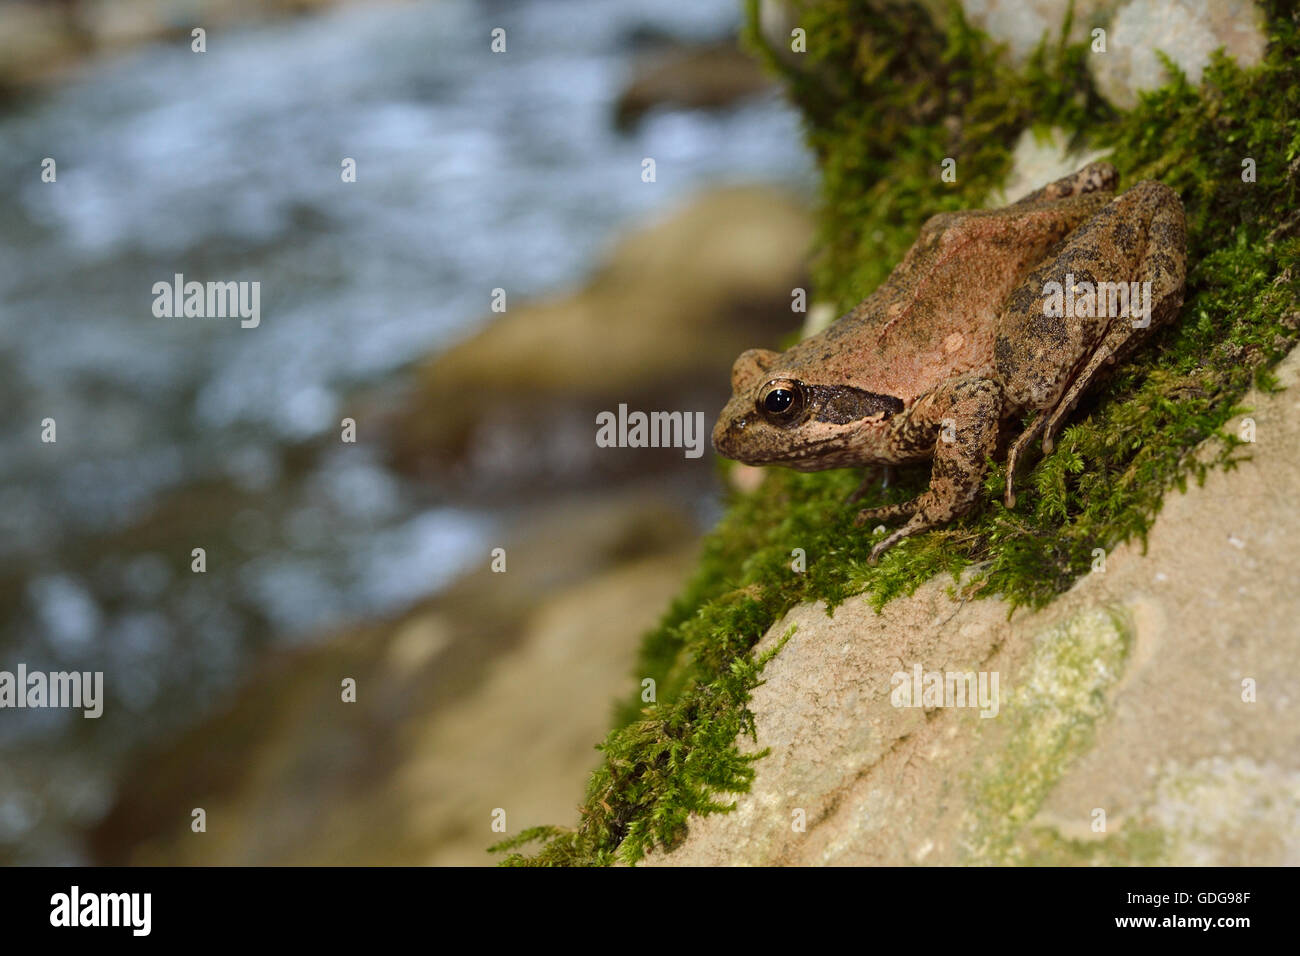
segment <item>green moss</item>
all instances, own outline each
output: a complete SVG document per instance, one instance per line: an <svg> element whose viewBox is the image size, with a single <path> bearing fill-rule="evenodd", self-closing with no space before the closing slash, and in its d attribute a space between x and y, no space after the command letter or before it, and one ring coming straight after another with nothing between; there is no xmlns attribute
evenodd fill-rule
<svg viewBox="0 0 1300 956"><path fill-rule="evenodd" d="M806 137L820 164L819 253L812 276L819 296L846 312L880 283L915 240L921 222L935 213L979 206L1010 169L1010 147L1023 129L1039 122L1078 131L1096 127L1114 115L1087 82L1086 46L1044 42L1023 70L1013 71L986 38L966 23L958 6L951 5L948 29L940 31L921 6L901 0L795 0L789 3L807 34L807 50L794 68L764 41L757 29L759 0L745 0L749 15L746 43L786 80L791 97L805 117ZM956 183L940 182L941 162L956 160Z"/></svg>
<svg viewBox="0 0 1300 956"><path fill-rule="evenodd" d="M832 608L850 595L868 591L877 608L939 573L961 576L967 596L999 594L1012 606L1044 604L1090 568L1093 551L1145 536L1168 490L1235 461L1239 442L1221 431L1251 384L1272 385L1269 369L1300 338L1300 238L1300 28L1282 0L1269 5L1271 40L1266 62L1248 71L1217 57L1194 88L1181 75L1125 113L1103 104L1089 84L1086 46L1046 41L1028 66L1014 71L954 7L941 31L915 6L891 0L822 0L792 3L809 38L806 58L795 71L757 38L755 0L749 0L748 41L786 81L822 170L815 280L818 296L847 309L877 286L911 243L924 219L937 212L978 205L1009 170L1011 145L1025 128L1059 126L1081 144L1109 150L1125 184L1156 177L1179 191L1188 213L1190 268L1182 316L1079 406L1053 452L1021 477L1018 510L1002 508L1003 469L991 469L985 505L948 527L906 540L871 567L865 559L878 536L854 529L845 499L860 477L844 470L807 475L775 470L754 494L737 497L708 542L700 568L660 626L645 640L637 676L656 679L659 702L646 708L638 700L621 707L575 829L545 827L514 837L504 848L544 843L532 857L512 853L508 863L549 865L627 863L681 841L689 814L722 810L750 784L755 756L738 753L736 735L755 733L747 702L763 668L750 651L765 631L796 603L824 599ZM913 497L926 487L928 469L916 467L863 502L863 507ZM943 158L956 159L958 182L944 185L938 176ZM791 571L791 550L806 550L807 573ZM1257 182L1241 182L1242 159L1256 161ZM1211 454L1193 454L1208 438Z"/></svg>
<svg viewBox="0 0 1300 956"><path fill-rule="evenodd" d="M1034 827L1022 838L1020 859L1027 865L1042 866L1145 866L1168 865L1170 837L1161 827L1134 825L1124 825L1118 833L1099 839L1078 839L1066 837L1050 827Z"/></svg>
<svg viewBox="0 0 1300 956"><path fill-rule="evenodd" d="M1271 763L1260 764L1247 757L1226 758L1218 755L1187 764L1165 763L1147 793L1120 816L1107 821L1107 833L1079 839L1062 834L1057 826L1043 823L1032 825L1018 838L1017 858L1033 865L1096 865L1225 866L1256 865L1285 857L1282 847L1300 835L1300 775Z"/></svg>

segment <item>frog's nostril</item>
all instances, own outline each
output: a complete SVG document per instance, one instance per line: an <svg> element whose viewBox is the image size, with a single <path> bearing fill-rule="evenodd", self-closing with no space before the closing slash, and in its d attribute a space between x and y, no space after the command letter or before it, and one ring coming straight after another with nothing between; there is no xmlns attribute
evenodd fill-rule
<svg viewBox="0 0 1300 956"><path fill-rule="evenodd" d="M712 434L712 442L714 449L725 457L731 457L734 450L738 431L743 427L743 422L719 420Z"/></svg>

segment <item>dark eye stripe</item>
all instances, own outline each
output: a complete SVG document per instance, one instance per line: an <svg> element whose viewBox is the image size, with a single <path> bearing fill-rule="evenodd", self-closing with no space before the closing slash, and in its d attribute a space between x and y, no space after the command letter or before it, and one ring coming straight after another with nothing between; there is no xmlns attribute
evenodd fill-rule
<svg viewBox="0 0 1300 956"><path fill-rule="evenodd" d="M817 420L834 424L846 424L880 414L887 418L902 411L905 404L898 398L848 386L806 385L810 395L810 403L815 410L815 416Z"/></svg>

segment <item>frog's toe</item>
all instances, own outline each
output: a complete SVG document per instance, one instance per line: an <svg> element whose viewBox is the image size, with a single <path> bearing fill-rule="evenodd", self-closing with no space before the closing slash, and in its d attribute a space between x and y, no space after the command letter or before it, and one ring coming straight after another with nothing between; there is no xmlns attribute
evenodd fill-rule
<svg viewBox="0 0 1300 956"><path fill-rule="evenodd" d="M1046 415L1040 413L1035 420L1012 444L1008 452L1006 462L1006 489L1004 500L1008 509L1014 509L1016 499L1014 488L1015 479L1020 459L1030 444L1042 431L1046 424ZM1043 448L1044 454L1050 453L1050 437L1044 437Z"/></svg>
<svg viewBox="0 0 1300 956"><path fill-rule="evenodd" d="M913 500L859 511L854 520L855 526L861 526L873 521L886 520L903 517L909 517L914 514L917 509L917 498Z"/></svg>
<svg viewBox="0 0 1300 956"><path fill-rule="evenodd" d="M868 563L873 566L877 564L881 556L900 541L912 533L906 526L895 531L873 547L868 557Z"/></svg>

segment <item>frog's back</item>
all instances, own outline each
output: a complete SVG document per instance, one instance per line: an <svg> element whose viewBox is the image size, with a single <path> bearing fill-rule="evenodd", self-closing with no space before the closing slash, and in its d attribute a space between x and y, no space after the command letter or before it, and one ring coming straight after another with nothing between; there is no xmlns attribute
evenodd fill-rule
<svg viewBox="0 0 1300 956"><path fill-rule="evenodd" d="M1094 194L992 210L940 214L927 221L919 237L889 278L873 293L819 335L802 342L787 354L791 365L819 369L836 380L902 399L906 404L955 375L993 372L993 350L998 317L1012 291L1076 224L1110 197Z"/></svg>

